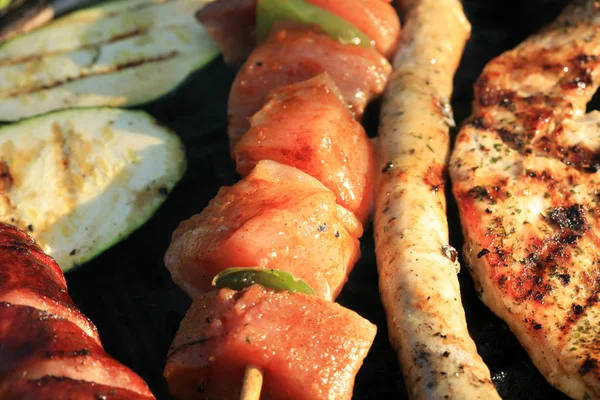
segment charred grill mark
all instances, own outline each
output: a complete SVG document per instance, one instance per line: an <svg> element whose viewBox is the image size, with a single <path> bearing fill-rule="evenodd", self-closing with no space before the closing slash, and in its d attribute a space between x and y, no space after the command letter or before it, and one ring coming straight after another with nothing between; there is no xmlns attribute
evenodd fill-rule
<svg viewBox="0 0 600 400"><path fill-rule="evenodd" d="M535 152L553 157L583 172L596 172L600 170L600 153L583 146L563 147L554 139L563 133L562 121L566 118L571 118L574 107L567 97L570 91L583 91L590 87L595 87L594 72L598 69L600 62L597 56L582 53L559 65L548 60L546 48L542 53L530 55L524 59L517 57L513 60L505 61L511 65L503 67L517 68L532 74L544 74L557 81L555 89L568 93L566 97L539 93L521 97L512 90L499 86L491 74L483 74L476 84L476 98L480 109L478 113L468 124L475 128L495 132L506 145L524 154ZM494 107L504 108L501 118L496 117L497 112Z"/></svg>
<svg viewBox="0 0 600 400"><path fill-rule="evenodd" d="M482 249L477 255L477 258L481 258L486 255L490 253L490 250L486 249Z"/></svg>
<svg viewBox="0 0 600 400"><path fill-rule="evenodd" d="M488 129L482 117L476 117L468 120L467 119L466 125L472 126L474 128L479 130L483 130Z"/></svg>
<svg viewBox="0 0 600 400"><path fill-rule="evenodd" d="M502 88L492 87L487 86L487 79L485 79L479 83L481 86L478 92L477 100L481 106L486 107L498 105L511 111L515 110L514 100L516 96L515 92L510 90L506 90Z"/></svg>
<svg viewBox="0 0 600 400"><path fill-rule="evenodd" d="M486 201L492 205L496 204L496 198L493 193L488 190L485 186L475 186L467 192L468 196L476 200L482 201Z"/></svg>
<svg viewBox="0 0 600 400"><path fill-rule="evenodd" d="M563 286L568 286L570 283L571 279L571 275L567 273L568 274L559 274L557 275L561 282Z"/></svg>
<svg viewBox="0 0 600 400"><path fill-rule="evenodd" d="M531 329L535 330L539 330L542 329L543 326L534 320L532 320L531 319L530 324Z"/></svg>
<svg viewBox="0 0 600 400"><path fill-rule="evenodd" d="M506 261L506 257L504 253L504 251L501 247L497 246L496 248L495 246L495 252L494 252L496 255L498 260L502 261L503 263ZM507 264L503 264L503 266L507 266Z"/></svg>
<svg viewBox="0 0 600 400"><path fill-rule="evenodd" d="M447 177L447 166L443 164L434 163L427 170L423 179L424 183L433 191L437 191L441 188L443 188Z"/></svg>
<svg viewBox="0 0 600 400"><path fill-rule="evenodd" d="M506 275L500 275L500 276L497 280L497 282L500 288L504 288L504 286L507 280L508 279Z"/></svg>
<svg viewBox="0 0 600 400"><path fill-rule="evenodd" d="M476 186L469 190L467 194L471 197L478 200L483 200L485 199L492 200L488 191L484 186Z"/></svg>
<svg viewBox="0 0 600 400"><path fill-rule="evenodd" d="M596 373L599 369L599 361L593 358L592 359L590 355L587 355L586 360L583 362L578 371L581 375L585 375L592 371L596 371Z"/></svg>
<svg viewBox="0 0 600 400"><path fill-rule="evenodd" d="M92 73L83 73L78 76L69 78L40 86L17 90L4 94L0 98L7 98L21 96L55 88L77 81L96 76L100 76L138 67L142 65L166 61L174 58L179 55L179 51L173 51L166 54L131 61L121 64L112 66L100 72Z"/></svg>
<svg viewBox="0 0 600 400"><path fill-rule="evenodd" d="M387 162L383 168L382 167L381 173L386 173L391 170L394 166L394 163L392 161L388 161L390 162Z"/></svg>
<svg viewBox="0 0 600 400"><path fill-rule="evenodd" d="M488 102L495 101L499 104L492 104L508 109L514 117L498 122L491 118L476 118L473 126L477 128L495 132L502 140L508 146L523 153L532 153L531 147L537 136L544 137L555 120L559 119L564 112L557 116L556 109L566 110L570 108L564 105L564 100L541 95L534 95L524 98L518 98L515 94L507 95L502 88L488 93L484 100ZM483 116L489 114L485 108L479 112ZM490 93L497 93L501 94L494 94L495 98L489 99Z"/></svg>
<svg viewBox="0 0 600 400"><path fill-rule="evenodd" d="M564 324L559 328L565 333L570 330L573 325L577 323L580 319L584 317L588 308L594 305L598 302L598 290L597 290L588 298L583 305L574 303L571 305L571 309L567 312L567 317Z"/></svg>
<svg viewBox="0 0 600 400"><path fill-rule="evenodd" d="M417 343L412 351L412 356L414 364L419 368L424 368L429 365L432 354L428 349L427 344L423 343Z"/></svg>
<svg viewBox="0 0 600 400"><path fill-rule="evenodd" d="M552 193L554 193L556 188L560 182L552 176L551 172L547 170L538 171L526 170L525 173L525 179L530 182L539 184L543 186L547 189L548 198L552 197Z"/></svg>
<svg viewBox="0 0 600 400"><path fill-rule="evenodd" d="M557 285L565 287L570 285L572 276L566 266L571 265L572 253L571 247L590 229L585 216L586 209L581 205L576 204L569 207L556 207L549 211L547 218L549 223L557 229L556 233L546 238L534 238L530 240L531 253L520 262L523 266L522 270L516 273L504 272L496 280L501 289L519 302L528 300L543 304ZM575 304L569 312L569 317L560 329L566 330L584 313L587 308L597 303L600 291L600 277L594 282L592 277L589 277L590 285L597 287L583 304Z"/></svg>
<svg viewBox="0 0 600 400"><path fill-rule="evenodd" d="M187 349L192 346L199 344L201 344L214 340L221 338L223 335L220 336L208 338L199 338L199 339L188 342L176 348L169 351L168 357L171 357L177 353L178 353Z"/></svg>
<svg viewBox="0 0 600 400"><path fill-rule="evenodd" d="M552 176L552 175L549 170L538 171L526 170L525 173L528 177L538 181L543 182L545 186L547 186L552 183L556 182Z"/></svg>
<svg viewBox="0 0 600 400"><path fill-rule="evenodd" d="M503 142L513 149L518 150L523 150L529 147L527 141L524 141L522 135L515 134L515 133L505 128L500 128L495 131L499 136Z"/></svg>
<svg viewBox="0 0 600 400"><path fill-rule="evenodd" d="M147 29L142 29L138 27L130 31L123 32L105 40L83 45L79 47L62 51L49 52L35 55L10 59L0 59L0 66L14 65L25 62L37 60L50 56L57 55L82 50L91 49L99 47L137 36L147 33ZM139 4L133 7L126 9L121 12L114 12L105 14L102 18L97 21L111 19L119 16L123 13L133 13L154 6L160 6L167 3L175 2L178 0L162 0L164 1Z"/></svg>
<svg viewBox="0 0 600 400"><path fill-rule="evenodd" d="M566 90L580 89L584 89L593 84L593 79L592 72L598 62L598 57L594 55L580 54L570 60L569 70L569 74L562 79L561 83L561 87Z"/></svg>
<svg viewBox="0 0 600 400"><path fill-rule="evenodd" d="M585 70L579 71L578 75L566 82L562 84L562 87L567 90L578 89L584 89L588 86L593 84L593 81L590 68Z"/></svg>
<svg viewBox="0 0 600 400"><path fill-rule="evenodd" d="M103 41L83 45L79 47L62 51L56 51L22 57L7 59L0 59L0 67L9 66L34 61L39 61L47 57L55 56L71 52L86 50L94 50L98 55L100 52L100 47L111 44L116 42L145 34L148 31L137 28L136 29L118 34Z"/></svg>
<svg viewBox="0 0 600 400"><path fill-rule="evenodd" d="M533 240L532 243L540 242L538 245L531 245L535 248L530 254L521 261L523 268L518 272L504 272L497 279L499 287L506 293L518 302L533 301L539 304L544 304L548 296L554 290L554 286L550 283L552 279L557 279L562 286L570 285L571 277L568 272L562 273L556 273L560 266L568 265L572 254L568 251L559 234L548 239L540 240Z"/></svg>
<svg viewBox="0 0 600 400"><path fill-rule="evenodd" d="M13 184L13 179L8 166L6 162L4 160L0 160L0 192L9 191Z"/></svg>
<svg viewBox="0 0 600 400"><path fill-rule="evenodd" d="M46 351L43 356L46 359L56 359L67 358L74 357L72 358L82 357L86 357L90 355L90 350L83 348L85 349L81 349L65 352L67 351L58 351L52 352Z"/></svg>
<svg viewBox="0 0 600 400"><path fill-rule="evenodd" d="M587 172L594 173L600 170L600 153L593 151L593 150L583 146L575 146L565 147L553 142L551 138L547 137L541 137L535 145L535 150L539 153L552 156L560 160L566 164L574 167L583 172ZM558 130L562 130L562 126L556 129Z"/></svg>
<svg viewBox="0 0 600 400"><path fill-rule="evenodd" d="M63 186L61 193L64 193L63 201L71 209L75 208L77 194L76 191L72 171L69 167L71 155L71 143L74 141L75 133L71 125L67 129L63 130L59 124L55 122L52 126L53 140L56 147L60 155L57 159L57 170L61 172L60 179L54 183Z"/></svg>
<svg viewBox="0 0 600 400"><path fill-rule="evenodd" d="M503 271L503 267L507 267L508 265L506 261L506 252L510 253L510 249L504 249L500 246L494 246L492 247L484 248L476 254L478 259L485 257L485 260L488 265L495 270ZM498 238L501 243L502 239L502 235L497 235L497 234L488 232L486 235L495 238L494 243ZM496 272L497 275L501 275L501 272ZM506 278L503 280L506 281Z"/></svg>
<svg viewBox="0 0 600 400"><path fill-rule="evenodd" d="M556 207L550 210L548 214L548 218L551 223L558 226L561 230L568 231L573 234L581 236L586 231L589 229L585 216L585 209L582 205L576 204L569 207Z"/></svg>
<svg viewBox="0 0 600 400"><path fill-rule="evenodd" d="M481 201L485 201L489 203L487 204L493 205L497 204L498 200L503 200L511 196L507 192L502 190L502 187L506 185L506 181L502 180L495 185L488 185L484 186L480 185L475 186L468 191L467 194L470 198Z"/></svg>

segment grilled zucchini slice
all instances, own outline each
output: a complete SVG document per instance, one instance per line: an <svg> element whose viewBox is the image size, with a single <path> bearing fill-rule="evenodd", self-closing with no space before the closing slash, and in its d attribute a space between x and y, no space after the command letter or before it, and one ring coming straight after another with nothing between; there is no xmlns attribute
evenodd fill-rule
<svg viewBox="0 0 600 400"><path fill-rule="evenodd" d="M102 106L130 106L143 104L159 98L176 88L194 71L203 67L219 54L218 46L194 17L194 13L205 4L207 0L122 0L75 12L34 31L12 39L0 47L0 120L13 121L63 108Z"/></svg>
<svg viewBox="0 0 600 400"><path fill-rule="evenodd" d="M0 127L0 221L10 223L28 231L38 242L45 252L54 257L64 271L86 262L125 237L148 220L163 202L185 171L185 153L180 139L144 112L105 108L63 110Z"/></svg>

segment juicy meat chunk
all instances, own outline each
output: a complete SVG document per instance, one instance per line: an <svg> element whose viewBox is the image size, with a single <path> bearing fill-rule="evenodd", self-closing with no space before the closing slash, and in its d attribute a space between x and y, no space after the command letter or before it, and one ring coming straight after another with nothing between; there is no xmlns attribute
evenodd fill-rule
<svg viewBox="0 0 600 400"><path fill-rule="evenodd" d="M573 398L600 398L600 230L600 113L594 111L586 114L586 105L598 87L600 68L600 14L596 0L582 0L573 2L554 23L516 47L493 60L486 66L475 87L474 113L461 130L452 157L450 170L465 235L465 256L485 303L505 320L549 382Z"/></svg>
<svg viewBox="0 0 600 400"><path fill-rule="evenodd" d="M103 350L95 327L76 307L68 295L65 278L55 260L45 254L30 236L13 226L0 222L0 319L0 398L5 399L107 399L150 400L154 398L144 381L132 371L111 357Z"/></svg>
<svg viewBox="0 0 600 400"><path fill-rule="evenodd" d="M26 233L7 225L0 225L0 287L0 301L21 305L26 305L58 315L68 319L77 325L98 343L100 342L96 328L89 319L79 312L66 291L66 282L60 268L52 258L44 253Z"/></svg>
<svg viewBox="0 0 600 400"><path fill-rule="evenodd" d="M358 239L362 234L362 225L351 213L335 203L335 195L315 179L297 169L270 161L260 161L248 177L231 187L222 187L218 194L201 213L181 223L173 234L171 245L165 254L165 263L174 281L193 298L210 289L214 275L227 268L258 266L288 271L305 280L317 294L327 299L334 299L339 293L360 253Z"/></svg>
<svg viewBox="0 0 600 400"><path fill-rule="evenodd" d="M367 219L372 199L372 190L374 170L374 154L371 142L360 124L354 120L341 100L339 92L335 84L327 74L323 74L309 80L279 88L269 95L269 100L262 109L250 119L251 127L234 148L238 172L244 176L252 170L258 161L265 159L271 160L300 169L317 179L336 195L338 203L355 214L362 223Z"/></svg>
<svg viewBox="0 0 600 400"><path fill-rule="evenodd" d="M130 390L149 399L151 395L144 381L119 362L110 357L94 339L82 333L76 325L61 317L27 306L15 305L0 301L0 377L0 398L4 398L3 392L10 392L13 382L25 378L29 380L37 380L47 376L62 377L77 380L84 380L108 386Z"/></svg>
<svg viewBox="0 0 600 400"><path fill-rule="evenodd" d="M248 57L255 45L256 7L257 0L216 0L204 6L197 14L198 19L220 46L226 61L232 63L240 63ZM370 38L379 52L389 59L392 55L400 38L400 22L397 14L388 0L306 0L307 2L322 8L350 22Z"/></svg>
<svg viewBox="0 0 600 400"><path fill-rule="evenodd" d="M394 69L382 103L377 143L378 165L375 211L373 226L381 298L386 312L389 337L398 358L409 399L445 399L500 400L488 368L478 353L476 345L469 333L457 274L460 268L457 251L450 245L446 203L447 168L450 149L450 128L453 124L452 110L448 101L452 96L453 79L471 30L460 0L399 0L398 5L408 9L403 30L402 45L394 59Z"/></svg>
<svg viewBox="0 0 600 400"><path fill-rule="evenodd" d="M374 49L342 44L325 34L312 31L305 26L287 23L276 24L267 40L254 50L237 74L230 93L228 103L228 113L229 121L228 132L231 150L249 128L249 118L261 109L267 99L268 93L279 87L306 80L327 71L338 88L345 102L356 119L360 119L368 102L374 97L383 92L391 67L388 61Z"/></svg>
<svg viewBox="0 0 600 400"><path fill-rule="evenodd" d="M89 381L77 380L61 377L45 376L41 378L33 380L23 379L17 379L11 382L10 387L3 394L2 400L56 400L58 397L61 400L148 400L148 397L128 390L94 383Z"/></svg>
<svg viewBox="0 0 600 400"><path fill-rule="evenodd" d="M164 373L172 394L181 399L238 399L245 366L251 364L263 368L264 380L261 399L351 399L355 376L375 337L376 327L352 311L319 297L287 292L275 292L258 285L239 292L226 289L206 293L196 299L183 320L169 352Z"/></svg>
<svg viewBox="0 0 600 400"><path fill-rule="evenodd" d="M313 4L341 17L354 25L370 38L374 43L377 50L387 58L391 58L397 46L398 41L400 37L400 20L390 1L376 0L305 0L309 3Z"/></svg>

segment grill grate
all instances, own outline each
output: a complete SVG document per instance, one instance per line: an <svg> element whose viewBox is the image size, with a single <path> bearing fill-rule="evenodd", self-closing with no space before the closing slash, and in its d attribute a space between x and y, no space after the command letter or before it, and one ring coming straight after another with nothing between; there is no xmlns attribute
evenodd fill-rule
<svg viewBox="0 0 600 400"><path fill-rule="evenodd" d="M194 75L177 91L144 108L181 135L186 146L189 161L187 174L164 205L148 223L123 242L107 251L86 266L67 275L70 291L74 300L97 325L106 350L139 373L148 383L159 399L169 399L162 374L166 353L180 321L190 303L184 294L171 282L167 271L162 264L162 257L178 222L200 211L216 193L220 186L236 181L233 163L229 159L225 132L227 93L236 72L219 60ZM556 16L566 0L495 1L464 0L466 12L473 25L473 34L455 80L455 92L452 103L457 121L462 121L470 112L472 85L485 63L492 57L513 46ZM478 300L467 272L464 267L460 278L470 331L492 372L494 380L503 398L528 400L565 398L545 382L507 327ZM379 331L373 347L357 379L354 399L370 399L407 398L392 349L388 344L384 311L379 301L372 234L368 229L362 244L364 254L339 299L340 303L357 311L378 325ZM460 250L462 242L456 207L449 196L449 207L452 244ZM377 126L377 104L371 106L366 118L368 131L373 135Z"/></svg>

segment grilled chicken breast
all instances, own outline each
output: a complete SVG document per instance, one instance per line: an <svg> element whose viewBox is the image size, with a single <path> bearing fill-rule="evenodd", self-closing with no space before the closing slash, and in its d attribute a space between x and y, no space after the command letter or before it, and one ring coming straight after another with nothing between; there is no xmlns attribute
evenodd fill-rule
<svg viewBox="0 0 600 400"><path fill-rule="evenodd" d="M380 175L378 179L374 228L380 291L386 311L390 341L398 354L410 399L499 399L491 380L489 370L480 357L467 329L457 276L457 251L448 245L448 229L444 188L449 154L449 129L453 122L448 100L452 92L452 80L471 28L458 0L417 0L402 2L409 9L399 51L394 60L394 68L383 100L378 145Z"/></svg>
<svg viewBox="0 0 600 400"><path fill-rule="evenodd" d="M600 113L593 111L586 114L586 105L598 87L597 75L600 70L600 2L592 0L573 1L554 23L489 63L476 83L473 115L461 129L452 157L450 170L465 237L464 255L483 301L498 315L505 320L549 382L575 399L600 399L600 148Z"/></svg>

